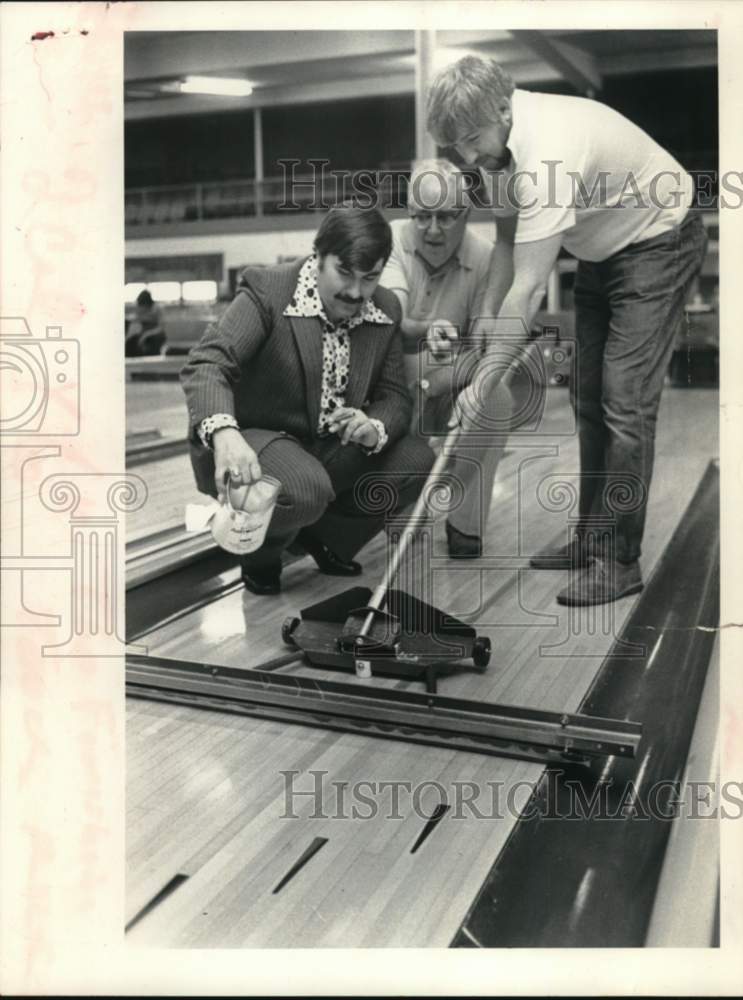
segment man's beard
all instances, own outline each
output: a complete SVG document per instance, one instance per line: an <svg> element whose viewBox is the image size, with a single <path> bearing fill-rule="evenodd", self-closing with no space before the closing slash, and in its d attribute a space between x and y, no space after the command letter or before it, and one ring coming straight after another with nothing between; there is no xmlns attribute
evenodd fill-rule
<svg viewBox="0 0 743 1000"><path fill-rule="evenodd" d="M477 165L479 169L487 173L498 173L508 168L512 160L512 155L510 149L506 148L500 157L495 157L489 156L478 161Z"/></svg>

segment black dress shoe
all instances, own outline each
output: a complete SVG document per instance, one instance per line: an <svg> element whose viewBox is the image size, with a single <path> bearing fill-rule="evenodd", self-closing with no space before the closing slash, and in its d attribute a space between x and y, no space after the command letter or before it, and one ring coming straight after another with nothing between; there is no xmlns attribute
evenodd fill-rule
<svg viewBox="0 0 743 1000"><path fill-rule="evenodd" d="M450 558L479 558L482 554L482 545L480 537L475 535L469 535L461 532L446 521L446 530L449 554Z"/></svg>
<svg viewBox="0 0 743 1000"><path fill-rule="evenodd" d="M303 529L297 536L297 541L302 545L306 552L312 556L321 572L327 575L340 576L359 576L362 572L362 566L354 560L345 561L307 531Z"/></svg>
<svg viewBox="0 0 743 1000"><path fill-rule="evenodd" d="M280 594L281 586L281 563L264 567L251 567L242 562L241 567L242 581L246 589L259 596Z"/></svg>

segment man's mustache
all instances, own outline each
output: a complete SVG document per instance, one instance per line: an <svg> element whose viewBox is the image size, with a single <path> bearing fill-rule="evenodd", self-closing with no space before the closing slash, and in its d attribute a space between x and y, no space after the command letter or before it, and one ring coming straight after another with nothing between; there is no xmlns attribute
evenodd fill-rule
<svg viewBox="0 0 743 1000"><path fill-rule="evenodd" d="M359 305L363 303L363 298L353 299L339 294L335 297L340 301L350 305Z"/></svg>

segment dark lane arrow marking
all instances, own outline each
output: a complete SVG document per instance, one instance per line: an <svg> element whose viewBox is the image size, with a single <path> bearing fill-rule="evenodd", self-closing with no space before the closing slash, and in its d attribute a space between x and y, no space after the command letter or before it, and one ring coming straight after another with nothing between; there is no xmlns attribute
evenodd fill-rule
<svg viewBox="0 0 743 1000"><path fill-rule="evenodd" d="M412 848L410 853L416 853L419 848L431 834L444 816L450 810L450 805L443 803L439 803L421 832Z"/></svg>
<svg viewBox="0 0 743 1000"><path fill-rule="evenodd" d="M301 870L322 847L328 842L328 838L316 837L297 861L277 885L273 890L272 894L276 894Z"/></svg>

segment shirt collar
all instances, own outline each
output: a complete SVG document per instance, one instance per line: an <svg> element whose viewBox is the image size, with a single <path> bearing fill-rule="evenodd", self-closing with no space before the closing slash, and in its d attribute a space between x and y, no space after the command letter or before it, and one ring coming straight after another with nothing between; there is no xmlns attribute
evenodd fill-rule
<svg viewBox="0 0 743 1000"><path fill-rule="evenodd" d="M312 254L304 263L299 272L297 283L291 299L284 311L283 315L291 317L319 318L325 324L341 329L351 329L363 323L386 325L393 325L393 320L370 299L365 301L360 312L353 317L338 324L332 324L325 313L317 287L317 256Z"/></svg>

